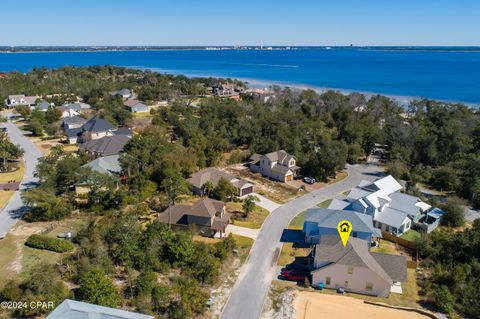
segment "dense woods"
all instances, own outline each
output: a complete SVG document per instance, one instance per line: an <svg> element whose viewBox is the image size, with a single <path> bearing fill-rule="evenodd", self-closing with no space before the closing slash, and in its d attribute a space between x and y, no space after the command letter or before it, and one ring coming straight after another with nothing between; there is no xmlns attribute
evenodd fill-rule
<svg viewBox="0 0 480 319"><path fill-rule="evenodd" d="M222 80L209 78L195 79L105 66L80 68L66 67L55 70L35 69L26 74L12 73L5 79L0 79L0 103L10 94L39 95L58 105L78 96L93 106L95 112L118 125L130 124L131 114L123 109L121 100L110 96L108 92L126 87L134 90L142 100L149 101L169 99L170 105L152 112L152 124L137 131L126 147L121 159L123 179L98 174L82 167L87 161L86 156L69 154L57 147L39 161L36 174L41 183L40 187L26 191L22 195L29 209L25 217L28 221L59 220L75 211L92 216L94 221L75 238L76 249L73 255L63 261L61 274L57 269L46 272L48 285L40 285L35 276L24 282L12 282L0 293L3 298L14 301L24 294L48 296L55 300L69 296L71 292L63 286L62 279L80 285L76 297L95 303L110 305L128 304L141 311L172 318L188 318L202 313L208 296L206 287L217 279L223 263L235 245L231 238L213 246L192 241L190 233L171 230L156 222L141 226L141 216L147 212L160 212L188 190L186 179L198 169L223 164L225 152L233 152L230 162L238 162L246 158L240 154L266 153L282 149L296 156L302 174L324 181L333 176L348 163L360 163L380 145L382 158L394 176L406 180L408 191L417 194L420 183L463 199L453 204L446 202L452 212L448 222L453 227L463 223L463 216L455 216L455 209L467 202L480 207L480 113L461 104L450 104L427 100L413 101L405 107L383 96L368 97L355 93L345 95L331 91L320 94L313 91L274 88L266 100L244 93L240 101L207 96L208 88ZM455 233L434 232L425 237L421 252L433 274L425 279L424 289L438 307L447 312L457 311L470 316L480 313L473 297L479 295L479 222L473 228ZM58 113L40 114L34 111L26 115L32 127L42 125L38 130L55 131L50 127L58 118ZM82 202L75 197L75 186L87 181L92 188ZM225 199L232 193L227 184L217 189L205 189L216 198ZM22 153L4 141L5 159ZM120 289L111 283L116 275L126 284ZM246 215L251 212L253 199L243 207Z"/></svg>

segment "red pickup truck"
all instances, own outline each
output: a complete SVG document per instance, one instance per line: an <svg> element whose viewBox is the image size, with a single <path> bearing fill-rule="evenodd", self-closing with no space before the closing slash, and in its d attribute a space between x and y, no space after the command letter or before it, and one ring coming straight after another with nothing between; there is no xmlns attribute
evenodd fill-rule
<svg viewBox="0 0 480 319"><path fill-rule="evenodd" d="M305 277L305 272L300 270L294 269L289 270L287 269L282 269L281 273L282 277L286 280L295 281L303 281Z"/></svg>

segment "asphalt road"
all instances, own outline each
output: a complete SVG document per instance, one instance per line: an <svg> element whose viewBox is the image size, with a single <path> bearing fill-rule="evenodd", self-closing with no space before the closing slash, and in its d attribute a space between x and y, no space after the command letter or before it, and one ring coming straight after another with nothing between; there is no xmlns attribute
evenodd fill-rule
<svg viewBox="0 0 480 319"><path fill-rule="evenodd" d="M38 158L42 156L42 154L31 141L23 135L23 132L12 123L9 121L5 123L0 123L0 127L6 127L10 140L15 144L20 146L24 150L25 172L22 182L20 186L20 191L15 192L15 193L5 207L0 211L0 238L3 238L23 215L25 211L20 194L21 190L30 187L36 183L37 181L33 175L38 162Z"/></svg>
<svg viewBox="0 0 480 319"><path fill-rule="evenodd" d="M273 278L278 276L276 262L282 246L279 240L284 229L288 227L291 219L301 212L356 186L362 179L373 180L380 176L377 165L372 164L348 166L348 177L341 181L310 193L286 203L272 212L264 222L250 253L248 260L242 269L222 313L221 319L231 319L260 318L263 304Z"/></svg>

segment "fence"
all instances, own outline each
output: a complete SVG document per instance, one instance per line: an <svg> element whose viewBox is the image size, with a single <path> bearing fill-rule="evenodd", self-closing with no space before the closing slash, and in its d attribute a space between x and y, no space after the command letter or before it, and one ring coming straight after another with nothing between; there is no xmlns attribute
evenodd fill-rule
<svg viewBox="0 0 480 319"><path fill-rule="evenodd" d="M396 243L402 246L416 251L418 247L417 246L415 243L402 238L398 237L386 232L382 231L382 238L389 241Z"/></svg>

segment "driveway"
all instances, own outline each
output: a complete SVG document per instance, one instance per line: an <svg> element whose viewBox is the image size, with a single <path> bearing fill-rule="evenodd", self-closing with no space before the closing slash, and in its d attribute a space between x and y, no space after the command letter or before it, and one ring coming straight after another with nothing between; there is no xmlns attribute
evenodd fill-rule
<svg viewBox="0 0 480 319"><path fill-rule="evenodd" d="M30 140L23 135L25 133L15 126L12 122L9 121L5 123L0 123L0 127L6 127L10 139L13 143L19 145L24 150L25 172L19 191L16 191L7 204L0 213L0 238L3 238L23 215L25 211L20 194L21 190L31 187L36 184L37 180L33 175L37 165L38 159L42 154Z"/></svg>
<svg viewBox="0 0 480 319"><path fill-rule="evenodd" d="M260 230L258 229L253 229L245 227L242 227L231 224L229 224L226 229L226 235L230 234L230 233L241 236L247 237L255 240L257 237Z"/></svg>
<svg viewBox="0 0 480 319"><path fill-rule="evenodd" d="M276 209L266 218L251 250L250 255L239 276L224 309L221 317L227 319L260 318L264 301L269 289L272 280L277 274L276 264L282 245L279 240L283 231L288 225L291 219L301 212L356 186L362 179L373 180L382 175L377 165L360 165L347 166L348 177L338 182L295 199Z"/></svg>
<svg viewBox="0 0 480 319"><path fill-rule="evenodd" d="M249 195L251 195L256 196L259 200L259 201L255 203L257 205L271 212L275 210L281 206L280 204L276 203L265 197L256 193L253 193Z"/></svg>

